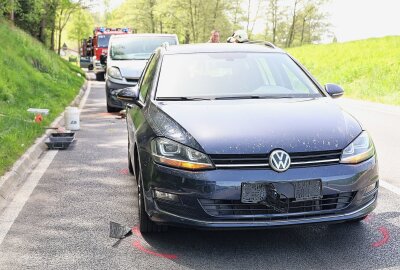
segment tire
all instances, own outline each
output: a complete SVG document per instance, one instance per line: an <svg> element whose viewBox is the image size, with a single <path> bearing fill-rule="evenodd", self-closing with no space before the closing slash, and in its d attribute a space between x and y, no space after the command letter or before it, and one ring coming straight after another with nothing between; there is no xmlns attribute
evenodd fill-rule
<svg viewBox="0 0 400 270"><path fill-rule="evenodd" d="M109 106L109 98L107 94L107 89L106 92L106 100L107 112L111 113L115 112L119 112L120 110L120 109L115 107Z"/></svg>
<svg viewBox="0 0 400 270"><path fill-rule="evenodd" d="M129 172L131 175L135 175L134 172L134 171L131 158L130 149L130 144L128 141L128 164Z"/></svg>
<svg viewBox="0 0 400 270"><path fill-rule="evenodd" d="M138 210L139 228L140 232L145 234L148 233L160 232L165 231L167 230L167 226L159 225L153 222L149 217L145 210L143 191L143 189L141 179L141 174L142 173L138 172L138 176L136 177L139 177L138 181L138 197L137 195L138 201Z"/></svg>
<svg viewBox="0 0 400 270"><path fill-rule="evenodd" d="M116 112L120 111L119 110L118 108L112 107L107 104L107 112L111 113Z"/></svg>
<svg viewBox="0 0 400 270"><path fill-rule="evenodd" d="M104 73L102 72L94 74L96 75L96 80L99 81L104 81Z"/></svg>

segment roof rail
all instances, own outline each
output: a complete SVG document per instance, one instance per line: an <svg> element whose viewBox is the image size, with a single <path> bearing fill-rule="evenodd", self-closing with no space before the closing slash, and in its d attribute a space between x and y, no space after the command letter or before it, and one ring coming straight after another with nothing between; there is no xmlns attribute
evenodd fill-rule
<svg viewBox="0 0 400 270"><path fill-rule="evenodd" d="M247 43L254 44L258 44L263 45L274 49L278 49L277 48L273 43L266 41L250 41Z"/></svg>
<svg viewBox="0 0 400 270"><path fill-rule="evenodd" d="M264 45L275 49L277 48L273 43L269 42L265 42Z"/></svg>

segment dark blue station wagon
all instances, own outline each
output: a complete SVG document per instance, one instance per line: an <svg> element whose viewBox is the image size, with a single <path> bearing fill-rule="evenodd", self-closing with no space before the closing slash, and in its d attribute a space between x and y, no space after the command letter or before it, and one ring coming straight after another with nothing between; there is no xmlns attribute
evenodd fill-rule
<svg viewBox="0 0 400 270"><path fill-rule="evenodd" d="M369 135L353 117L341 109L332 99L343 95L343 91L338 85L328 84L323 87L291 56L272 45L265 46L250 44L200 44L196 45L165 46L152 53L138 86L121 90L117 97L127 103L128 152L130 172L136 176L138 190L139 224L141 233L159 231L169 225L191 226L201 228L259 228L328 222L361 221L376 207L379 181L377 158L374 145Z"/></svg>

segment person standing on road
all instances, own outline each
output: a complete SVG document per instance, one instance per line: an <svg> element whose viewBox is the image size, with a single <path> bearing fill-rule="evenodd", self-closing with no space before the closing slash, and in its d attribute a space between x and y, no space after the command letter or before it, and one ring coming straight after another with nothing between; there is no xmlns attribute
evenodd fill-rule
<svg viewBox="0 0 400 270"><path fill-rule="evenodd" d="M211 35L209 40L208 43L219 43L220 41L220 34L218 30L213 30L212 32L211 30Z"/></svg>

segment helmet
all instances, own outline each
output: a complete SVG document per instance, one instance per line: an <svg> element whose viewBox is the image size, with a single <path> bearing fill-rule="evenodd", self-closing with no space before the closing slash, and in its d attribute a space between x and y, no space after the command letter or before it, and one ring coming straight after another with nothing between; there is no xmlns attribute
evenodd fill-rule
<svg viewBox="0 0 400 270"><path fill-rule="evenodd" d="M248 37L247 33L243 30L238 30L233 33L232 37L228 38L228 42L235 42L239 43L248 42Z"/></svg>

